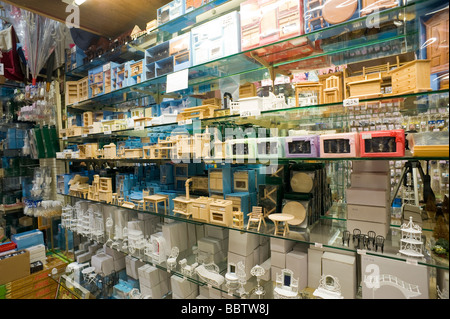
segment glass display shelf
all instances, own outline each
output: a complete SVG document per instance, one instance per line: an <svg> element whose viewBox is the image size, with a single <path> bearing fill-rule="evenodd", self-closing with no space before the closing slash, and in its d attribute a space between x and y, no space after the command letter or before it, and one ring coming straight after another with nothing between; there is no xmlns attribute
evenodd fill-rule
<svg viewBox="0 0 450 319"><path fill-rule="evenodd" d="M343 231L347 230L346 225L346 220L324 218L320 218L311 225L306 228L290 225L288 234L286 236L274 235L275 226L271 220L266 219L265 224L262 224L259 232L253 229L247 230L247 224L242 228L229 227L190 218L168 211L161 213L165 209L159 206L158 213L154 211L131 209L111 204L107 204L103 202L102 204L120 208L134 212L145 213L197 225L208 225L251 233L259 235L290 240L302 243L355 252L363 249L365 253L383 257L410 262L410 259L398 254L401 233L399 227L390 227L384 243L384 251L375 251L373 247L366 249L363 247L358 247L351 239L348 244L343 242L342 237ZM434 258L430 253L431 249L430 245L431 241L432 232L428 231L423 231L423 235L427 238L424 247L425 254L424 258L414 260L413 262L435 268L448 269L448 260L443 262L441 259ZM72 202L83 200L96 203L99 201L90 200L71 195L59 194L67 198ZM342 209L341 207L335 208L331 209Z"/></svg>
<svg viewBox="0 0 450 319"><path fill-rule="evenodd" d="M223 80L232 79L240 83L251 82L256 78L260 80L267 72L267 67L273 68L284 74L290 73L289 70L304 71L365 60L390 56L397 54L412 53L420 47L417 38L418 27L415 25L416 15L422 14L424 9L414 3L379 12L379 20L382 26L377 32L363 37L356 31L367 30L365 17L349 21L332 27L319 30L286 40L281 41L245 51L190 67L189 74L188 89L177 91L180 95L199 94L210 91L214 87L218 87ZM167 74L96 97L69 107L92 106L114 104L136 99L134 95L136 89L140 90L142 94L164 94ZM308 53L299 53L293 50L301 44L310 46ZM335 35L348 34L338 39ZM349 56L344 52L354 52ZM384 49L379 49L382 44Z"/></svg>
<svg viewBox="0 0 450 319"><path fill-rule="evenodd" d="M397 95L393 95L359 100L359 104L352 107L344 107L342 102L313 105L261 111L261 116L254 116L242 117L238 114L220 116L199 120L193 119L191 124L182 125L189 130L208 127L213 127L223 124L241 126L250 125L257 127L288 129L306 129L317 130L337 128L343 130L350 130L351 121L356 121L355 112L371 114L369 119L366 114L365 121L386 121L383 111L387 113L400 124L399 120L409 116L413 116L423 113L439 114L448 119L449 109L449 90L434 90L425 92ZM163 132L170 133L179 126L178 122L147 126L137 129L133 127L114 131L109 134L102 133L88 134L60 138L60 140L77 143L81 143L87 139L91 140L124 136L135 136L142 137L148 132ZM370 104L376 105L376 103L384 105L372 111L372 107L367 111ZM357 121L357 124L364 121ZM361 109L356 111L356 107Z"/></svg>

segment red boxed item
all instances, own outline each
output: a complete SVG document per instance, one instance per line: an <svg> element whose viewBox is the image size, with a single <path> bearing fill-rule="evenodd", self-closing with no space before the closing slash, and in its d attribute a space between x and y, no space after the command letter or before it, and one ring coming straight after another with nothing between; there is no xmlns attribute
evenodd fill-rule
<svg viewBox="0 0 450 319"><path fill-rule="evenodd" d="M17 247L16 243L12 242L8 242L4 244L1 244L0 247L0 254L1 252L5 252L7 251L16 249Z"/></svg>
<svg viewBox="0 0 450 319"><path fill-rule="evenodd" d="M403 129L399 129L395 130L376 131L368 132L360 132L360 157L403 157L405 153L405 134Z"/></svg>

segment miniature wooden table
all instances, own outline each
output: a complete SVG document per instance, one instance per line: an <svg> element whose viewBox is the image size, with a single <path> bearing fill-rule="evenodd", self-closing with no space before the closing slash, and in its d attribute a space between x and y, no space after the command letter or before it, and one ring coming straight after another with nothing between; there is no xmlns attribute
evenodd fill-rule
<svg viewBox="0 0 450 319"><path fill-rule="evenodd" d="M167 207L166 202L168 198L167 196L159 195L149 195L151 196L147 196L143 197L144 201L144 206L145 210L147 206L147 202L154 205L156 213L158 213L158 203L163 202L164 204L164 213L166 213Z"/></svg>
<svg viewBox="0 0 450 319"><path fill-rule="evenodd" d="M276 235L281 234L281 230L279 230L279 225L281 222L282 234L283 236L287 236L286 235L289 231L288 221L295 219L293 215L277 213L275 214L271 214L267 217L270 219L274 222L275 228L274 235Z"/></svg>

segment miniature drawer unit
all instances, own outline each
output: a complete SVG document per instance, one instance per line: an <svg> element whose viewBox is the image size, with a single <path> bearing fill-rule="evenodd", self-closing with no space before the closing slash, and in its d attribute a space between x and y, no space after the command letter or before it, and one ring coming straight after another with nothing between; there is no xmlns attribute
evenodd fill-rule
<svg viewBox="0 0 450 319"><path fill-rule="evenodd" d="M178 17L183 15L185 12L185 1L183 0L174 0L163 6L157 9L157 16L158 26L159 26L168 22Z"/></svg>
<svg viewBox="0 0 450 319"><path fill-rule="evenodd" d="M405 134L403 129L399 129L397 130L378 131L366 132L360 132L359 136L360 138L360 157L400 157L404 156L405 152Z"/></svg>
<svg viewBox="0 0 450 319"><path fill-rule="evenodd" d="M416 93L431 90L430 83L430 72L431 65L430 60L416 60L407 63L390 71L389 74L391 75L392 87L392 94L397 94Z"/></svg>
<svg viewBox="0 0 450 319"><path fill-rule="evenodd" d="M303 4L304 6L305 33L311 32L333 25L343 23L350 20L358 18L360 9L359 0L304 0Z"/></svg>
<svg viewBox="0 0 450 319"><path fill-rule="evenodd" d="M270 137L268 138L255 138L256 146L257 159L274 159L283 158L284 156L283 137Z"/></svg>
<svg viewBox="0 0 450 319"><path fill-rule="evenodd" d="M256 173L254 170L248 169L250 170L237 170L233 172L233 191L236 192L255 192L256 190Z"/></svg>
<svg viewBox="0 0 450 319"><path fill-rule="evenodd" d="M86 78L83 78L78 81L78 102L84 101L85 100L89 98L88 81L88 77L84 77Z"/></svg>
<svg viewBox="0 0 450 319"><path fill-rule="evenodd" d="M98 189L99 194L98 195L99 201L104 201L109 204L112 200L112 182L111 178L101 177L100 176L99 185L99 191Z"/></svg>
<svg viewBox="0 0 450 319"><path fill-rule="evenodd" d="M293 136L285 137L285 156L289 158L301 158L305 157L310 158L308 157L315 158L320 157L320 139L318 135L305 136Z"/></svg>
<svg viewBox="0 0 450 319"><path fill-rule="evenodd" d="M443 157L448 156L449 152L449 135L447 131L440 131L438 132L431 132L417 133L411 134L411 138L409 138L409 147L414 157Z"/></svg>
<svg viewBox="0 0 450 319"><path fill-rule="evenodd" d="M348 133L326 134L320 136L320 155L322 158L357 157L359 156L359 137L357 131L352 133Z"/></svg>
<svg viewBox="0 0 450 319"><path fill-rule="evenodd" d="M215 201L214 200L213 198L205 197L200 197L194 200L193 200L190 206L191 214L192 212L192 217L193 219L202 220L206 222L210 222L210 204Z"/></svg>
<svg viewBox="0 0 450 319"><path fill-rule="evenodd" d="M170 73L172 73L174 70L174 59L173 57L169 57L155 62L155 73L157 77Z"/></svg>
<svg viewBox="0 0 450 319"><path fill-rule="evenodd" d="M211 203L210 204L210 223L215 224L217 224L223 226L231 226L232 224L232 215L233 211L232 206L233 206L233 202L228 200L220 200L218 199Z"/></svg>
<svg viewBox="0 0 450 319"><path fill-rule="evenodd" d="M225 144L226 150L226 158L231 159L255 159L256 151L256 138L249 138L247 139L234 139L226 140Z"/></svg>
<svg viewBox="0 0 450 319"><path fill-rule="evenodd" d="M226 56L240 52L239 25L238 11L234 11L196 27L191 30L192 42L192 57L193 61L192 65L196 65L221 58Z"/></svg>

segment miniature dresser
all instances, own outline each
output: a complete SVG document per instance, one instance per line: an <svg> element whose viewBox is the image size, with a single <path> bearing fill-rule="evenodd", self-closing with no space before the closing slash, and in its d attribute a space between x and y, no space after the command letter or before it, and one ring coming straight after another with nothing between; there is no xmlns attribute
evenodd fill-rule
<svg viewBox="0 0 450 319"><path fill-rule="evenodd" d="M431 90L430 83L430 60L417 60L406 63L398 68L393 69L390 73L392 81L392 94L399 94L414 93Z"/></svg>

